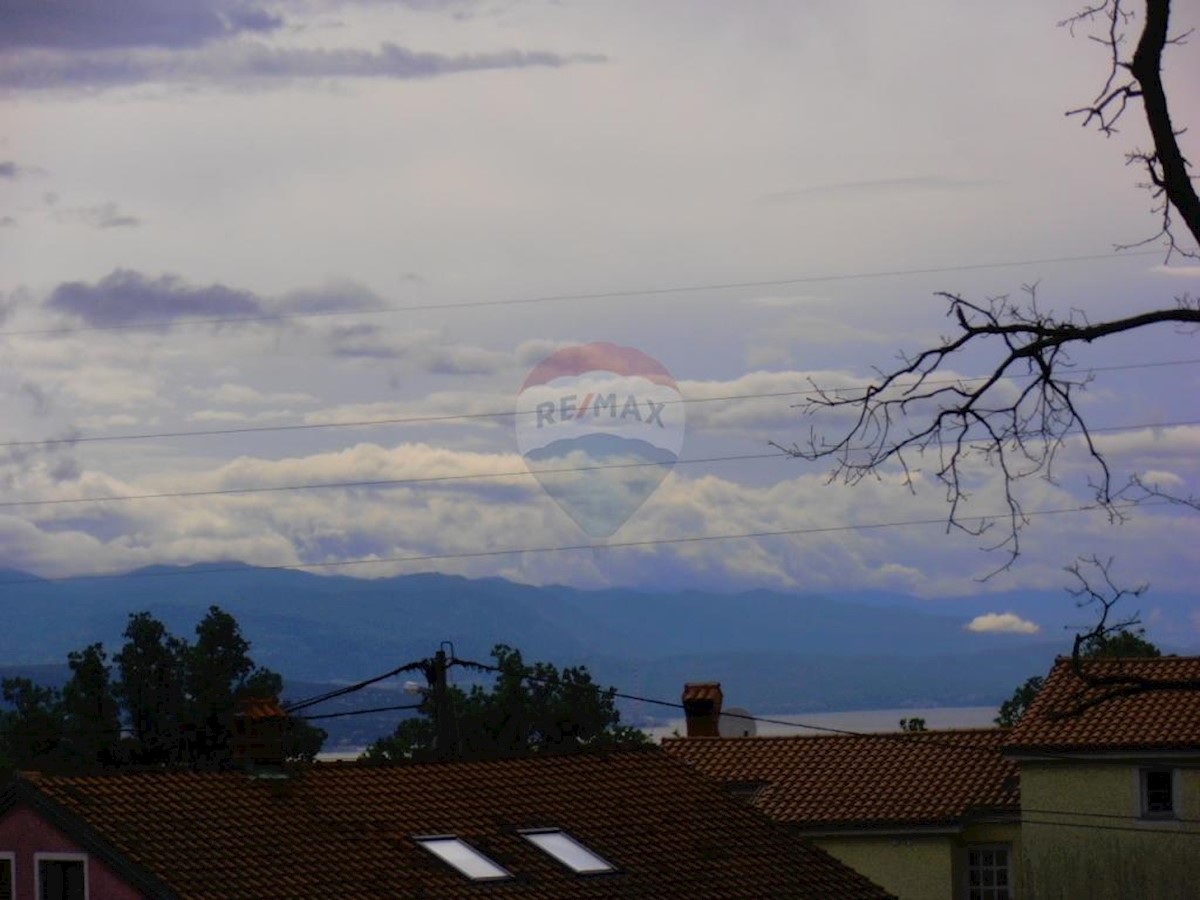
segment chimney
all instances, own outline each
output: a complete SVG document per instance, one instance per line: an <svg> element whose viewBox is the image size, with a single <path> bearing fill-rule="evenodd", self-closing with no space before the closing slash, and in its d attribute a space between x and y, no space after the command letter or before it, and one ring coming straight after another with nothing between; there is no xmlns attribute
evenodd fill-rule
<svg viewBox="0 0 1200 900"><path fill-rule="evenodd" d="M719 683L715 682L685 683L682 699L686 717L686 737L719 737L718 723L722 707L723 695Z"/></svg>
<svg viewBox="0 0 1200 900"><path fill-rule="evenodd" d="M284 759L284 737L289 719L275 697L245 697L240 699L233 721L232 755L234 766L255 775L282 774Z"/></svg>

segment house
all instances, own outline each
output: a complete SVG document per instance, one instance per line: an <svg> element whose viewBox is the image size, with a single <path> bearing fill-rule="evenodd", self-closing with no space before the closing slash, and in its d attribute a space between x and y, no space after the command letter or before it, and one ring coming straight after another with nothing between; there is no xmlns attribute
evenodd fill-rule
<svg viewBox="0 0 1200 900"><path fill-rule="evenodd" d="M1078 670L1069 657L1057 660L1040 692L1006 742L1006 754L1020 765L1023 896L1031 899L1147 897L1168 900L1200 897L1200 657L1165 657L1152 659L1081 659Z"/></svg>
<svg viewBox="0 0 1200 900"><path fill-rule="evenodd" d="M722 693L712 682L684 686L689 737L664 740L663 749L690 764L904 900L1123 900L1127 898L1190 900L1200 897L1200 656L1149 659L1058 659L1033 703L1015 728L885 734L770 737L719 737Z"/></svg>
<svg viewBox="0 0 1200 900"><path fill-rule="evenodd" d="M405 898L805 898L881 900L889 894L816 847L726 793L720 786L657 748L481 762L447 762L395 767L321 763L288 772L266 766L240 771L134 771L93 776L19 775L0 795L1 897L112 900L135 898Z"/></svg>
<svg viewBox="0 0 1200 900"><path fill-rule="evenodd" d="M977 897L981 900L1008 900L1019 896L1017 883L1020 837L1017 764L1001 752L1007 733L1000 728L879 735L803 735L772 737L722 737L715 735L722 704L718 685L691 683L684 691L689 737L663 740L664 750L726 785L727 789L904 900L948 900L953 897ZM969 894L966 887L973 880L988 885L985 893Z"/></svg>

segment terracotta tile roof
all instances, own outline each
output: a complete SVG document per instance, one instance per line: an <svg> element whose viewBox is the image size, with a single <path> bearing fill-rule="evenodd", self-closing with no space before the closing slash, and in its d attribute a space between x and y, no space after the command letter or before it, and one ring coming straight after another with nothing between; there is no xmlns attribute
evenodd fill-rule
<svg viewBox="0 0 1200 900"><path fill-rule="evenodd" d="M178 896L196 900L329 897L341 898L584 898L836 898L875 900L889 895L822 851L766 818L659 750L483 762L374 767L349 764L318 764L287 780L253 779L236 772L139 772L90 777L28 776L16 785L24 796L98 834L136 867L165 883ZM507 881L471 882L413 842L413 835L457 834L516 876ZM574 874L520 836L518 829L560 827L619 869L614 873L586 876Z"/></svg>
<svg viewBox="0 0 1200 900"><path fill-rule="evenodd" d="M1010 751L1087 752L1200 750L1200 690L1153 689L1154 684L1183 681L1200 682L1200 657L1167 657L1150 659L1102 659L1082 661L1084 676L1128 676L1146 681L1146 685L1115 685L1093 686L1077 677L1069 658L1058 658L1039 694L1011 734L1006 748Z"/></svg>
<svg viewBox="0 0 1200 900"><path fill-rule="evenodd" d="M277 699L272 697L248 697L240 700L237 709L238 714L252 720L277 719L286 719L286 714L281 707Z"/></svg>
<svg viewBox="0 0 1200 900"><path fill-rule="evenodd" d="M753 789L752 803L775 820L811 830L931 826L954 826L975 813L1015 813L1019 808L1016 763L1002 756L1001 748L1006 732L1001 729L974 729L898 735L683 738L663 740L663 748L730 787Z"/></svg>

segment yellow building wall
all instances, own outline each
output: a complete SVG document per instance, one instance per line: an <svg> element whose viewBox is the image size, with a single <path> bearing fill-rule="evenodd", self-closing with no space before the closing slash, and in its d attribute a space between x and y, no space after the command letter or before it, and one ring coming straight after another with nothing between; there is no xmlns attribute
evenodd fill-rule
<svg viewBox="0 0 1200 900"><path fill-rule="evenodd" d="M832 855L902 900L953 900L952 888L954 875L952 843L948 836L898 836L892 837L858 836L818 837L814 842Z"/></svg>
<svg viewBox="0 0 1200 900"><path fill-rule="evenodd" d="M958 900L967 896L965 867L967 847L973 845L1007 845L1012 853L1011 868L1014 900L1021 897L1019 880L1021 863L1020 826L1015 824L970 825L957 835L914 835L874 836L847 835L817 838L814 843L902 900Z"/></svg>
<svg viewBox="0 0 1200 900"><path fill-rule="evenodd" d="M1051 760L1021 763L1022 833L1022 900L1124 900L1131 897L1151 900L1195 900L1200 897L1200 825L1193 824L1200 816L1200 769L1175 768L1178 781L1176 818L1193 822L1140 819L1141 793L1138 763L1113 761L1082 762Z"/></svg>

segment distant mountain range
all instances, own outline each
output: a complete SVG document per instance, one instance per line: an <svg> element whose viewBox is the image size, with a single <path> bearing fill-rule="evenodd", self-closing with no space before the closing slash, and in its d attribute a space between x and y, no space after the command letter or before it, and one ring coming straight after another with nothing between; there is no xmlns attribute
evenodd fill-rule
<svg viewBox="0 0 1200 900"><path fill-rule="evenodd" d="M1062 592L1023 592L930 600L883 592L811 593L758 590L735 594L618 589L589 590L430 574L368 580L222 563L184 567L153 567L114 577L45 581L21 572L0 570L0 669L52 663L59 672L67 652L98 640L116 651L129 613L148 609L177 634L189 634L208 606L215 603L235 615L252 644L253 659L285 675L292 697L319 692L324 684L355 681L431 654L442 641L450 641L459 657L483 660L496 642L519 647L527 660L588 665L599 682L639 696L677 700L684 680L721 680L729 702L766 714L877 708L999 704L1025 677L1046 671L1055 654L1069 651L1069 625L1087 625L1093 618ZM1196 596L1150 593L1139 600L1150 638L1173 652L1200 652ZM1011 612L1042 627L1037 634L975 633L964 628L976 615ZM384 687L354 701L359 707L404 702ZM625 704L627 715L659 717L668 713L645 704ZM366 721L333 719L362 733Z"/></svg>

